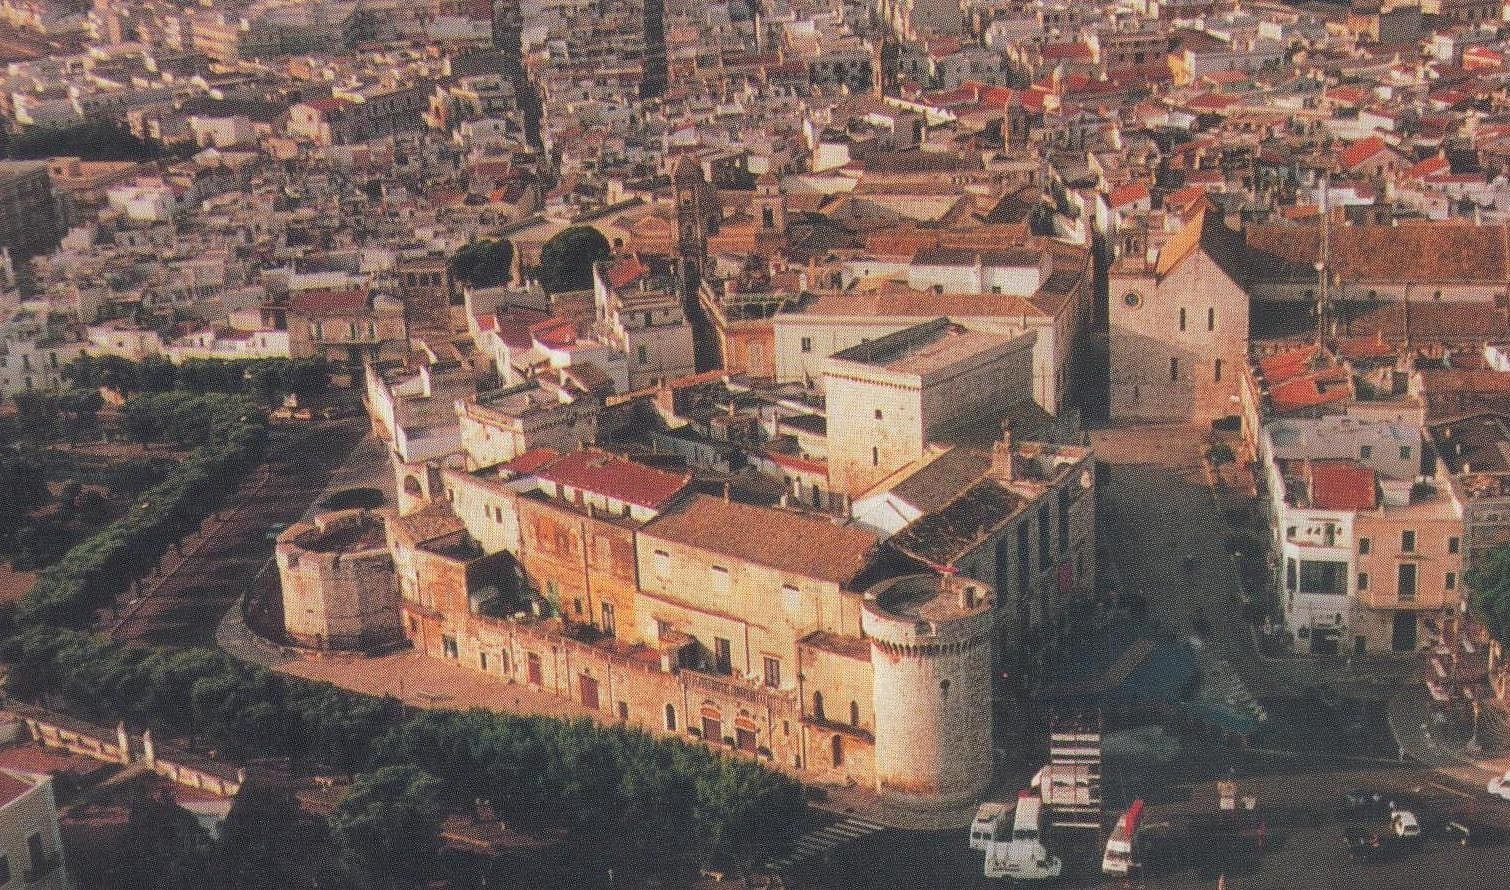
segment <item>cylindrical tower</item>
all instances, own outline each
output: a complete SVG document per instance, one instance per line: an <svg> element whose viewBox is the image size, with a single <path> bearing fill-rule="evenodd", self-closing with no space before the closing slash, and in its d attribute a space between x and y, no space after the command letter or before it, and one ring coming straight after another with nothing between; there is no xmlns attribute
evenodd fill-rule
<svg viewBox="0 0 1510 890"><path fill-rule="evenodd" d="M862 626L870 641L874 679L875 771L878 791L907 806L923 808L953 805L976 797L991 783L993 768L991 670L992 588L973 579L917 574L891 578L872 587L865 596Z"/></svg>

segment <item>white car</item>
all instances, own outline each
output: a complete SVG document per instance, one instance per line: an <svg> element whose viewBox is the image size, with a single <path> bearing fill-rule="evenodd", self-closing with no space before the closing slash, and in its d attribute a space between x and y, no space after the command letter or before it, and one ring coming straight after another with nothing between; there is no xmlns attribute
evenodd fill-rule
<svg viewBox="0 0 1510 890"><path fill-rule="evenodd" d="M1391 821L1393 830L1396 836L1402 839L1418 838L1421 834L1419 822L1412 812L1404 810L1399 810L1394 813Z"/></svg>
<svg viewBox="0 0 1510 890"><path fill-rule="evenodd" d="M1504 774L1490 779L1487 784L1487 790L1489 794L1510 800L1510 770Z"/></svg>

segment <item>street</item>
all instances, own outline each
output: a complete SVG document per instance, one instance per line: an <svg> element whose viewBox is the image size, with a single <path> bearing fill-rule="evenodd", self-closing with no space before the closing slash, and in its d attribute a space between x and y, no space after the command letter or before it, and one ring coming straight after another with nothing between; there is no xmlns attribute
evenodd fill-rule
<svg viewBox="0 0 1510 890"><path fill-rule="evenodd" d="M267 479L259 488L252 485L261 471L255 469L241 491L228 498L217 513L226 521L210 524L208 538L185 544L187 557L180 566L171 554L164 560L173 571L113 629L115 638L178 646L213 645L217 621L256 576L273 551L273 536L299 518L369 427L364 419L351 419L337 422L275 426L271 431L266 460Z"/></svg>

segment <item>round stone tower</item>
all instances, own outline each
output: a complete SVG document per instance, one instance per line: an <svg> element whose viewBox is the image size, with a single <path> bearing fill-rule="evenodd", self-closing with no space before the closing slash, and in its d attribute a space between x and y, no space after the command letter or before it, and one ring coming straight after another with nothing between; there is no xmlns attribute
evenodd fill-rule
<svg viewBox="0 0 1510 890"><path fill-rule="evenodd" d="M861 625L871 644L875 725L874 757L878 792L914 809L949 806L975 798L991 783L993 768L991 669L992 587L971 579L923 574L888 578L866 592Z"/></svg>
<svg viewBox="0 0 1510 890"><path fill-rule="evenodd" d="M361 509L322 513L309 522L296 523L277 537L276 554L282 590L285 633L299 644L320 649L368 649L393 643L402 638L397 582L386 540L384 517Z"/></svg>

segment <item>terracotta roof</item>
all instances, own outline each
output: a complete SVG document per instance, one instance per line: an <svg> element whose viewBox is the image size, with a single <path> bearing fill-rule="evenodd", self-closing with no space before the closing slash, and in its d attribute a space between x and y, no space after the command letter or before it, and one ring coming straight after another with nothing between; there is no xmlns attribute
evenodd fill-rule
<svg viewBox="0 0 1510 890"><path fill-rule="evenodd" d="M1269 391L1270 403L1274 410L1281 413L1348 400L1353 394L1350 375L1345 368L1332 368L1297 377L1275 386Z"/></svg>
<svg viewBox="0 0 1510 890"><path fill-rule="evenodd" d="M622 288L634 282L650 272L649 267L642 263L637 255L630 254L617 258L605 271L604 276L609 286L614 289Z"/></svg>
<svg viewBox="0 0 1510 890"><path fill-rule="evenodd" d="M616 500L652 509L659 508L685 488L690 480L690 475L669 473L597 449L587 449L567 454L538 468L535 473L539 478L562 485L604 495Z"/></svg>
<svg viewBox="0 0 1510 890"><path fill-rule="evenodd" d="M1376 474L1372 468L1350 461L1328 461L1312 461L1309 475L1310 501L1313 508L1335 510L1372 510L1377 503Z"/></svg>
<svg viewBox="0 0 1510 890"><path fill-rule="evenodd" d="M1492 282L1501 287L1506 277L1507 232L1501 226L1478 226L1460 223L1413 223L1394 226L1332 226L1329 233L1331 266L1343 281L1364 280L1419 283ZM1255 260L1268 266L1271 274L1315 278L1314 264L1319 254L1318 226L1273 224L1248 227L1245 237Z"/></svg>
<svg viewBox="0 0 1510 890"><path fill-rule="evenodd" d="M367 293L362 289L338 291L303 291L290 295L290 308L295 311L316 314L359 311L367 308Z"/></svg>
<svg viewBox="0 0 1510 890"><path fill-rule="evenodd" d="M803 309L803 314L849 316L898 316L915 318L960 317L1006 317L1039 316L1047 314L1033 302L1020 296L989 294L938 294L889 283L877 289L843 294L823 295Z"/></svg>
<svg viewBox="0 0 1510 890"><path fill-rule="evenodd" d="M1343 167L1350 168L1357 166L1388 147L1381 137L1371 136L1353 143L1341 152L1339 159Z"/></svg>
<svg viewBox="0 0 1510 890"><path fill-rule="evenodd" d="M827 581L841 586L849 584L864 568L879 539L871 532L784 510L751 506L697 494L680 509L663 514L643 528L642 536L684 544L795 575Z"/></svg>
<svg viewBox="0 0 1510 890"><path fill-rule="evenodd" d="M6 806L30 791L35 787L32 783L24 780L4 771L0 771L0 807Z"/></svg>
<svg viewBox="0 0 1510 890"><path fill-rule="evenodd" d="M498 471L502 473L525 475L535 472L538 468L560 457L560 452L548 447L540 447L531 449L509 461L498 466Z"/></svg>
<svg viewBox="0 0 1510 890"><path fill-rule="evenodd" d="M1149 191L1146 183L1138 182L1125 185L1112 191L1108 197L1108 201L1111 207L1118 208L1149 198Z"/></svg>

